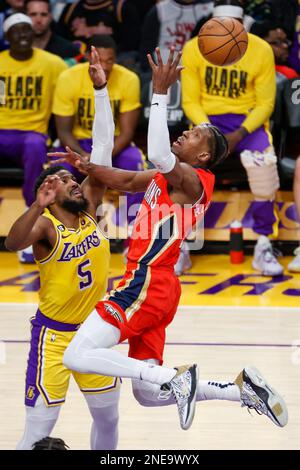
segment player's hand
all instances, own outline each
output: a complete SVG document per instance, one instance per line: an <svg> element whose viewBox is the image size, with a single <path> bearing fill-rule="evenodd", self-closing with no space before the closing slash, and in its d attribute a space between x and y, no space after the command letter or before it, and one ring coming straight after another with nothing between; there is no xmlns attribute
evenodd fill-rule
<svg viewBox="0 0 300 470"><path fill-rule="evenodd" d="M66 152L50 152L47 154L49 157L53 157L57 158L50 163L53 164L57 164L61 163L66 162L70 164L74 167L78 169L81 173L86 174L88 173L87 168L88 170L89 158L89 154L85 155L81 155L78 153L72 150L67 146L66 147Z"/></svg>
<svg viewBox="0 0 300 470"><path fill-rule="evenodd" d="M91 46L89 73L89 74L94 86L97 88L104 86L106 84L107 80L105 73L102 67L99 55L95 47Z"/></svg>
<svg viewBox="0 0 300 470"><path fill-rule="evenodd" d="M147 54L148 61L152 71L153 92L160 94L167 94L168 88L179 79L181 70L184 68L179 65L182 53L181 52L175 53L175 48L171 46L168 60L164 65L161 55L160 50L157 46L155 50L157 61L157 65L153 60L151 55Z"/></svg>
<svg viewBox="0 0 300 470"><path fill-rule="evenodd" d="M43 209L55 202L56 197L58 190L63 184L62 180L60 179L58 175L48 175L41 185L38 190L36 200L37 204Z"/></svg>
<svg viewBox="0 0 300 470"><path fill-rule="evenodd" d="M229 154L233 152L238 144L243 138L244 136L242 132L239 129L237 130L227 134L225 134L226 140L227 138Z"/></svg>

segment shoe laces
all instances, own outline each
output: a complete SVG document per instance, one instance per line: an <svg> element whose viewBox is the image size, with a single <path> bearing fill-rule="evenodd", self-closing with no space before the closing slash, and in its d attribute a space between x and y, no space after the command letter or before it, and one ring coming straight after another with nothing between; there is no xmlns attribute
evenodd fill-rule
<svg viewBox="0 0 300 470"><path fill-rule="evenodd" d="M278 257L282 257L282 252L279 250L275 248L270 244L262 251L262 255L265 262L270 263L278 263L277 259Z"/></svg>
<svg viewBox="0 0 300 470"><path fill-rule="evenodd" d="M244 383L243 385L243 389L241 393L241 397L242 407L246 406L248 408L248 412L251 414L250 410L254 409L259 415L263 414L268 415L268 410L264 402L258 396L253 390L249 384Z"/></svg>

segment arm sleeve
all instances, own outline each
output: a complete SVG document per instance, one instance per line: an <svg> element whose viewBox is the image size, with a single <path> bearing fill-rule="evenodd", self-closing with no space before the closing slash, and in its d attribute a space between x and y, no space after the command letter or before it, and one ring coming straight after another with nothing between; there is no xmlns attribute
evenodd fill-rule
<svg viewBox="0 0 300 470"><path fill-rule="evenodd" d="M263 60L261 64L260 72L255 80L255 85L256 105L248 115L242 125L249 133L253 132L267 121L271 115L275 104L276 86L276 76L274 58L273 52L270 46L267 47L269 48L264 51Z"/></svg>
<svg viewBox="0 0 300 470"><path fill-rule="evenodd" d="M176 157L171 151L169 133L167 123L167 95L157 94L153 94L148 127L148 158L161 173L169 173L174 167L176 163Z"/></svg>
<svg viewBox="0 0 300 470"><path fill-rule="evenodd" d="M95 104L95 113L92 134L93 144L92 142L91 162L98 165L108 166L112 166L112 152L114 144L114 123L107 89L106 87L101 90L94 90Z"/></svg>
<svg viewBox="0 0 300 470"><path fill-rule="evenodd" d="M188 41L183 50L182 61L184 68L181 73L182 91L182 105L184 112L187 117L193 124L198 125L205 122L209 122L209 119L201 105L200 80L199 72L195 63L194 56L198 57L193 49L193 42Z"/></svg>

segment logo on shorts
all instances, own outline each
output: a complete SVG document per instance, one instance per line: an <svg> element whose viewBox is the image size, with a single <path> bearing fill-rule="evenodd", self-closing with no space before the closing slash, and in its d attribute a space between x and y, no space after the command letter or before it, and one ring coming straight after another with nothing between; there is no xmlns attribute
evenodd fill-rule
<svg viewBox="0 0 300 470"><path fill-rule="evenodd" d="M33 400L35 396L35 386L29 386L26 393L26 398L29 400Z"/></svg>
<svg viewBox="0 0 300 470"><path fill-rule="evenodd" d="M124 321L120 313L114 308L109 304L104 303L104 307L107 312L108 313L120 322L123 323L124 323Z"/></svg>

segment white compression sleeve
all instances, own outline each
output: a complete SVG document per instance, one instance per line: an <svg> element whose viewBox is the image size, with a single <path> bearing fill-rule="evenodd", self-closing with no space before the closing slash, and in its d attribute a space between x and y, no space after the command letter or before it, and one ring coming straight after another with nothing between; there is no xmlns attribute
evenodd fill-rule
<svg viewBox="0 0 300 470"><path fill-rule="evenodd" d="M94 90L95 104L95 112L92 135L93 141L90 161L95 164L106 166L112 166L112 152L114 144L114 122L107 89L106 87L101 90Z"/></svg>
<svg viewBox="0 0 300 470"><path fill-rule="evenodd" d="M173 169L176 163L176 157L171 151L169 133L167 123L167 95L157 94L153 93L152 102L151 106L148 129L148 158L161 173L168 173Z"/></svg>

